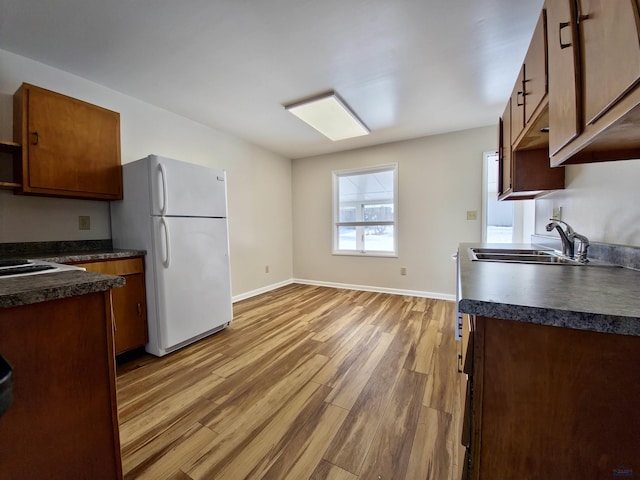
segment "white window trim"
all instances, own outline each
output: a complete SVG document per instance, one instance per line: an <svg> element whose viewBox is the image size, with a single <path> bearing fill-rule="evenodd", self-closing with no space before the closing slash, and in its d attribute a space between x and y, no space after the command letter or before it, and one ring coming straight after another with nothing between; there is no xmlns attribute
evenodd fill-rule
<svg viewBox="0 0 640 480"><path fill-rule="evenodd" d="M498 152L494 151L490 151L486 152L483 152L482 177L482 209L481 216L482 226L481 239L483 243L487 243L487 223L489 194L488 190L489 170L489 164L488 164L490 157L494 157L498 155Z"/></svg>
<svg viewBox="0 0 640 480"><path fill-rule="evenodd" d="M398 163L388 164L375 166L332 171L333 185L332 195L333 201L332 240L332 254L346 256L377 257L398 258L398 198L399 194L398 189ZM339 198L338 200L339 177L357 174L363 174L379 172L393 170L393 190L394 220L382 222L339 222ZM341 250L337 249L338 243L338 227L347 225L364 226L369 224L384 225L393 225L394 229L393 242L393 252L368 250Z"/></svg>
<svg viewBox="0 0 640 480"><path fill-rule="evenodd" d="M513 204L512 233L511 243L529 243L531 235L535 233L535 200L507 200ZM487 218L489 194L487 188L489 167L488 167L489 157L497 156L497 152L483 152L483 167L482 196L482 242L486 244L487 238Z"/></svg>

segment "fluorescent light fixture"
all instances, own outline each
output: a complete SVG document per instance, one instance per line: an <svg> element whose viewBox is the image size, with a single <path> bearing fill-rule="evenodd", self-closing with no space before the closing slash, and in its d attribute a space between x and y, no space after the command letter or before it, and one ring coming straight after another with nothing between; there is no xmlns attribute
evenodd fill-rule
<svg viewBox="0 0 640 480"><path fill-rule="evenodd" d="M285 106L287 110L333 141L366 135L371 132L368 128L356 115L334 92Z"/></svg>

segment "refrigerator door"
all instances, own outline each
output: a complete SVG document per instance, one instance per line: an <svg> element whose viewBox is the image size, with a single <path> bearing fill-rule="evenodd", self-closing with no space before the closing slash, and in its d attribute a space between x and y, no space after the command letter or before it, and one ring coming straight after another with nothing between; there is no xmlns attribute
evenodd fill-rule
<svg viewBox="0 0 640 480"><path fill-rule="evenodd" d="M232 317L227 231L227 221L223 218L153 217L154 240L153 259L156 275L156 297L158 330L161 349L168 351L181 343L217 329L231 321Z"/></svg>
<svg viewBox="0 0 640 480"><path fill-rule="evenodd" d="M152 155L148 157L150 178L152 215L177 216L217 217L226 217L226 182L225 171Z"/></svg>

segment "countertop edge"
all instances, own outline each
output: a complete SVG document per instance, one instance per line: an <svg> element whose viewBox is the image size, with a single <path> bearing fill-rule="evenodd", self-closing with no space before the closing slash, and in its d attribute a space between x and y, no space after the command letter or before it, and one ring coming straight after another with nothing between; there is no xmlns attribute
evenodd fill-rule
<svg viewBox="0 0 640 480"><path fill-rule="evenodd" d="M104 291L125 286L126 280L122 277L78 270L59 272L43 275L36 275L16 280L20 280L24 286L19 283L13 283L13 291L0 294L0 308L8 308L55 300Z"/></svg>
<svg viewBox="0 0 640 480"><path fill-rule="evenodd" d="M146 251L140 250L115 249L108 251L85 252L57 253L43 254L29 257L56 263L77 263L119 259L142 256L146 256Z"/></svg>
<svg viewBox="0 0 640 480"><path fill-rule="evenodd" d="M519 321L536 324L593 331L603 333L610 333L626 335L640 336L640 318L634 317L627 317L594 313L562 310L521 305L505 304L488 301L482 301L467 299L461 299L459 303L459 312L493 318Z"/></svg>
<svg viewBox="0 0 640 480"><path fill-rule="evenodd" d="M640 301L634 286L640 284L640 271L624 267L612 268L511 264L499 262L472 262L466 251L469 247L512 248L531 248L530 244L498 245L475 243L462 243L459 247L458 272L459 288L457 298L459 312L487 317L605 333L640 336Z"/></svg>

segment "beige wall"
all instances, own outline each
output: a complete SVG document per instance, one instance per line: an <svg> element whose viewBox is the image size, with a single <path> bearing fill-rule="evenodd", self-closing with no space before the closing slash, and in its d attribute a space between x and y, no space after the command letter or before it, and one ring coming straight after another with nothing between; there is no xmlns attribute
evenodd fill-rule
<svg viewBox="0 0 640 480"><path fill-rule="evenodd" d="M70 74L13 54L0 49L0 139L11 140L12 95L22 82L28 82L120 112L121 124L122 162L127 163L152 153L194 163L227 169L232 278L233 293L236 297L292 278L291 161L231 136L204 126ZM0 190L0 242L75 240L110 238L109 207L107 202L16 196L6 190ZM87 232L78 230L78 215L90 215L92 229ZM270 274L265 274L265 265L270 266Z"/></svg>
<svg viewBox="0 0 640 480"><path fill-rule="evenodd" d="M568 166L566 170L565 190L555 192L536 201L536 233L548 235L544 228L552 214L554 207L562 206L562 219L572 225L576 231L587 236L591 241L623 245L640 246L640 159Z"/></svg>
<svg viewBox="0 0 640 480"><path fill-rule="evenodd" d="M481 179L483 152L496 149L496 128L484 127L470 130L293 161L293 196L294 278L313 282L369 286L384 289L415 292L448 298L455 293L455 265L451 258L459 243L465 241L481 241ZM332 171L336 170L380 165L398 162L399 188L399 212L398 226L399 258L332 256ZM478 220L468 221L465 214L469 210L477 210ZM407 276L401 276L399 269L407 266Z"/></svg>

